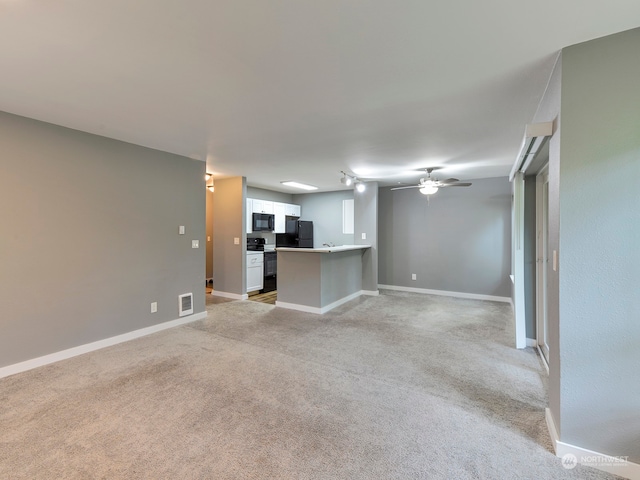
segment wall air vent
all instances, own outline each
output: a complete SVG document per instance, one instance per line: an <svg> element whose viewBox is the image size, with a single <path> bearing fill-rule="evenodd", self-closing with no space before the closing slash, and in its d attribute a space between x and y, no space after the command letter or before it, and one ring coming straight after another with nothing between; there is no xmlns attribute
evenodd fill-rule
<svg viewBox="0 0 640 480"><path fill-rule="evenodd" d="M190 293L179 295L179 317L193 314L193 295L194 294Z"/></svg>

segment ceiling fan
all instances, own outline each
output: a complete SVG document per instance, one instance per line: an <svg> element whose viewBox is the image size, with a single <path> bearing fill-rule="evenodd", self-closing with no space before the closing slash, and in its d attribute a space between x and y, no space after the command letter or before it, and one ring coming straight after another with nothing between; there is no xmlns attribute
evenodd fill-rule
<svg viewBox="0 0 640 480"><path fill-rule="evenodd" d="M425 169L427 176L420 179L419 185L414 185L391 188L391 190L407 189L412 188L419 188L420 193L427 195L435 194L439 188L450 187L467 187L473 184L472 183L462 182L455 178L450 178L440 181L431 177L431 173L435 170L439 169L441 167L432 167Z"/></svg>

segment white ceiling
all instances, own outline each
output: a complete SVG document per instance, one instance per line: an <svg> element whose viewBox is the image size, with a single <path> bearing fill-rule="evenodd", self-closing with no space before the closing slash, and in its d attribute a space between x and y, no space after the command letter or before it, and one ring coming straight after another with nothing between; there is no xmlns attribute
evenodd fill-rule
<svg viewBox="0 0 640 480"><path fill-rule="evenodd" d="M216 176L245 175L250 185L291 192L279 182L297 179L329 191L339 189L340 170L383 181L417 181L418 175L401 175L408 170L442 165L438 176L465 179L507 175L521 142L525 124L532 119L560 48L638 26L640 17L638 0L550 0L526 1L328 0L114 0L95 2L80 0L0 0L0 110L203 160Z"/></svg>

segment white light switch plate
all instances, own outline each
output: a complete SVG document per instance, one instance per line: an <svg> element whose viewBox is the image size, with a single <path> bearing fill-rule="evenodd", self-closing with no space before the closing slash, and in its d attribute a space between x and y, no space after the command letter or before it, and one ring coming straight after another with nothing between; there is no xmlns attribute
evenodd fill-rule
<svg viewBox="0 0 640 480"><path fill-rule="evenodd" d="M192 240L192 248L195 249L199 248L199 240Z"/></svg>
<svg viewBox="0 0 640 480"><path fill-rule="evenodd" d="M239 237L234 237L234 243L235 245L239 245L240 244L240 240Z"/></svg>
<svg viewBox="0 0 640 480"><path fill-rule="evenodd" d="M361 236L362 240L365 240L366 238L366 233L362 233Z"/></svg>
<svg viewBox="0 0 640 480"><path fill-rule="evenodd" d="M417 274L413 273L411 276L412 278L410 279L414 280L417 280Z"/></svg>
<svg viewBox="0 0 640 480"><path fill-rule="evenodd" d="M184 235L185 233L185 226L179 226L179 233L180 235Z"/></svg>
<svg viewBox="0 0 640 480"><path fill-rule="evenodd" d="M151 305L151 313L156 313L157 311L157 302L152 302Z"/></svg>

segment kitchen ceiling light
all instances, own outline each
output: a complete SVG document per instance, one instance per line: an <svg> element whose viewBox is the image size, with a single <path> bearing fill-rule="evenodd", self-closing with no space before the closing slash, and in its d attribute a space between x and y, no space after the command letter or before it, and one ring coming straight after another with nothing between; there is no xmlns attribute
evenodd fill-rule
<svg viewBox="0 0 640 480"><path fill-rule="evenodd" d="M316 190L319 188L314 186L313 186L293 181L283 181L280 183L286 186L297 188L305 190Z"/></svg>
<svg viewBox="0 0 640 480"><path fill-rule="evenodd" d="M365 183L361 182L357 182L355 186L355 189L359 192L361 193L365 191L366 187Z"/></svg>

